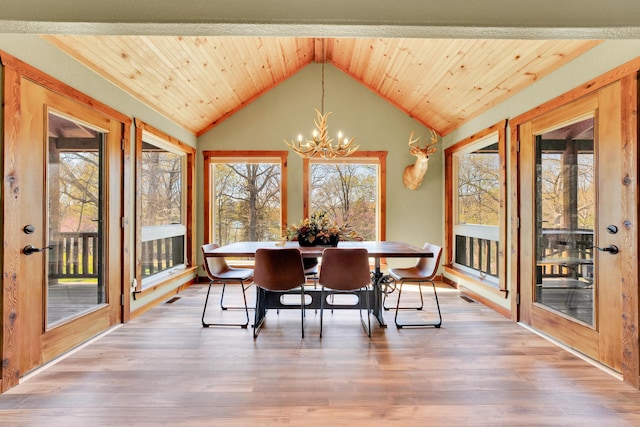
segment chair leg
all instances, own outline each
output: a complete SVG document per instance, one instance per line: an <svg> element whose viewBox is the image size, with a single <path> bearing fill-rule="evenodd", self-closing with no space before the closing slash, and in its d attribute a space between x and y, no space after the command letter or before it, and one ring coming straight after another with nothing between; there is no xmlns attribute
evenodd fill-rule
<svg viewBox="0 0 640 427"><path fill-rule="evenodd" d="M305 298L304 285L302 285L301 288L301 335L303 339L304 337L304 332L305 312Z"/></svg>
<svg viewBox="0 0 640 427"><path fill-rule="evenodd" d="M367 333L369 338L371 337L371 307L369 294L369 290L366 288L362 288L359 293L359 298L363 298L362 297L363 292L365 296L367 315L367 323L365 324L362 314L362 308L361 301L359 301L360 309L360 318L364 329Z"/></svg>
<svg viewBox="0 0 640 427"><path fill-rule="evenodd" d="M205 323L205 315L209 297L213 281L210 281L209 287L207 293L203 310L201 322L203 327L218 326L238 326L242 328L247 328L249 321L248 308L246 299L244 284L242 281L241 284L244 300L244 308L246 316L246 321L243 323ZM224 283L223 285L223 293L224 291Z"/></svg>
<svg viewBox="0 0 640 427"><path fill-rule="evenodd" d="M226 308L223 303L225 291L226 289L226 283L223 283L221 294L220 302L220 306L222 310L227 310L227 306Z"/></svg>
<svg viewBox="0 0 640 427"><path fill-rule="evenodd" d="M263 297L263 293L260 287L256 286L256 304L254 312L253 337L255 339L257 338L260 329L264 321L266 313L264 305Z"/></svg>
<svg viewBox="0 0 640 427"><path fill-rule="evenodd" d="M400 299L402 292L402 286L404 282L400 283L398 298L394 320L394 321L398 329L405 327L411 327L432 326L436 328L440 328L442 323L442 319L436 287L434 281L430 281L432 284L438 316L438 322L408 323L398 323L398 311L404 308L400 306ZM421 286L419 285L420 296L421 302L421 307L415 309L421 310L424 304L423 299Z"/></svg>
<svg viewBox="0 0 640 427"><path fill-rule="evenodd" d="M220 301L220 306L223 311L225 311L229 309L245 309L245 307L235 306L225 306L224 303L224 299L226 288L226 284L225 282L221 283L223 284ZM242 284L243 293L247 291L252 285L250 283L246 288L244 285L244 281L240 281L241 286ZM243 296L246 301L246 297L244 294Z"/></svg>
<svg viewBox="0 0 640 427"><path fill-rule="evenodd" d="M201 318L202 325L203 327L207 327L210 325L206 323L205 322L205 315L208 301L210 293L211 288L213 283L214 282L210 281L208 289L206 296L202 314L202 320Z"/></svg>
<svg viewBox="0 0 640 427"><path fill-rule="evenodd" d="M324 286L322 286L321 291L320 311L320 338L322 338L323 326L323 316L324 308L325 294L325 290Z"/></svg>

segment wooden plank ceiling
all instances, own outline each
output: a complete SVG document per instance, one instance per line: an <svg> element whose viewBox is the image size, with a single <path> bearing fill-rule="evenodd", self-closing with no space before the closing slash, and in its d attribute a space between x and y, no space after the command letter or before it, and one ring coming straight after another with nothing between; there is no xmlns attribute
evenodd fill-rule
<svg viewBox="0 0 640 427"><path fill-rule="evenodd" d="M196 135L202 134L313 61L321 61L324 53L325 60L374 91L407 114L441 135L448 133L595 46L600 41L580 40L498 40L327 38L229 37L119 36L83 36L65 35L42 37L108 80Z"/></svg>

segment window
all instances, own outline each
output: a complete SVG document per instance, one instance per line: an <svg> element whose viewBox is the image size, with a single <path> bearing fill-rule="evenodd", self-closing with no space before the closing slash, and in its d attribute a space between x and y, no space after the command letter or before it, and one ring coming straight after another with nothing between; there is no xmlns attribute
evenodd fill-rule
<svg viewBox="0 0 640 427"><path fill-rule="evenodd" d="M193 161L194 149L136 120L137 134L137 194L136 207L138 237L136 275L141 283L141 289L157 283L173 273L184 269L189 263L191 239L188 233L191 202L187 196L188 180L191 175Z"/></svg>
<svg viewBox="0 0 640 427"><path fill-rule="evenodd" d="M280 240L283 228L283 220L286 216L286 151L254 151L246 152L224 151L205 151L205 234L209 241L224 245L240 241L275 241Z"/></svg>
<svg viewBox="0 0 640 427"><path fill-rule="evenodd" d="M447 216L451 225L447 232L448 258L451 266L464 274L479 278L485 283L496 287L505 286L504 275L504 242L500 235L504 232L505 211L503 207L506 194L504 156L505 130L503 124L498 124L482 133L451 147L445 151L447 181Z"/></svg>
<svg viewBox="0 0 640 427"><path fill-rule="evenodd" d="M318 211L324 211L340 225L347 225L365 240L385 240L384 226L385 222L386 179L385 175L386 167L386 152L358 152L353 155L345 158L327 160L319 159L305 159L304 163L305 193L305 216Z"/></svg>

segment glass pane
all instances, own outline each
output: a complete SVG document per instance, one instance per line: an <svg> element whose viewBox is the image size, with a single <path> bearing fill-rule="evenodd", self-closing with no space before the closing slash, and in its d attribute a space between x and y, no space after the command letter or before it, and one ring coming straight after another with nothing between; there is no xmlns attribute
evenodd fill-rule
<svg viewBox="0 0 640 427"><path fill-rule="evenodd" d="M378 240L377 232L378 216L378 166L370 164L344 163L335 164L325 163L311 163L310 212L326 212L331 219L336 221L340 226L348 225L359 236L366 240Z"/></svg>
<svg viewBox="0 0 640 427"><path fill-rule="evenodd" d="M594 231L596 219L595 200L596 195L593 116L536 136L536 302L590 325L594 325L595 268L593 254Z"/></svg>
<svg viewBox="0 0 640 427"><path fill-rule="evenodd" d="M49 113L47 186L48 191L49 243L51 248L48 252L47 315L47 325L51 326L76 317L105 303L105 291L102 272L102 154L105 134L69 119Z"/></svg>
<svg viewBox="0 0 640 427"><path fill-rule="evenodd" d="M164 150L148 143L143 143L141 167L141 182L138 188L141 199L141 216L142 226L150 226L174 224L180 224L182 220L182 190L183 168L183 156Z"/></svg>
<svg viewBox="0 0 640 427"><path fill-rule="evenodd" d="M458 155L457 176L458 191L457 206L457 224L471 224L499 226L500 204L500 182L499 178L500 162L497 143L476 150L471 153L462 154Z"/></svg>
<svg viewBox="0 0 640 427"><path fill-rule="evenodd" d="M171 269L185 263L185 227L182 223L183 215L183 196L184 156L168 151L148 142L143 142L142 153L140 182L137 189L140 193L142 236L141 249L142 277L146 278Z"/></svg>
<svg viewBox="0 0 640 427"><path fill-rule="evenodd" d="M281 164L266 163L254 164L236 163L220 164L214 164L213 170L214 188L215 193L213 210L214 214L214 241L222 245L228 244L240 241L279 241L282 235L281 222Z"/></svg>

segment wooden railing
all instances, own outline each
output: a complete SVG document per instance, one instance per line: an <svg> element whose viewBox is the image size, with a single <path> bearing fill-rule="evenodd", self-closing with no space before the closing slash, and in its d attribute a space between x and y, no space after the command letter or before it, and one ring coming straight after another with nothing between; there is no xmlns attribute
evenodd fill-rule
<svg viewBox="0 0 640 427"><path fill-rule="evenodd" d="M98 261L98 233L91 232L74 233L70 232L57 233L57 239L50 242L51 249L49 255L49 277L58 279L65 278L97 278L99 270Z"/></svg>

